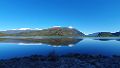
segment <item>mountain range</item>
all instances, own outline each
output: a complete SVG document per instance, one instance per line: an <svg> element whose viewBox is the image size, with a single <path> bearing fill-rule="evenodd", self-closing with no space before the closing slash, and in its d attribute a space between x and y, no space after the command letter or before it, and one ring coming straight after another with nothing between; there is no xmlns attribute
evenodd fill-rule
<svg viewBox="0 0 120 68"><path fill-rule="evenodd" d="M112 32L98 32L96 33L95 33L87 35L87 36L92 37L120 37L120 32L110 33Z"/></svg>
<svg viewBox="0 0 120 68"><path fill-rule="evenodd" d="M120 37L120 32L110 33L112 32L98 32L87 35L86 35L78 30L74 28L70 27L63 27L55 26L57 27L53 27L45 29L37 29L39 28L35 29L26 28L16 29L12 30L0 31L0 36L80 36L95 37Z"/></svg>
<svg viewBox="0 0 120 68"><path fill-rule="evenodd" d="M2 37L2 33L3 35L12 36L84 36L84 34L76 29L75 28L63 27L53 27L51 28L44 29L38 30L28 30L30 29L24 30L10 30L4 31L0 31Z"/></svg>

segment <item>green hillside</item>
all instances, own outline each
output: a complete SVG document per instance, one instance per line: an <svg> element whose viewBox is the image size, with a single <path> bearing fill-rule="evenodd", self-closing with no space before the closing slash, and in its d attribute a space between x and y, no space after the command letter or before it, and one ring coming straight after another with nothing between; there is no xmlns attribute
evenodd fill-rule
<svg viewBox="0 0 120 68"><path fill-rule="evenodd" d="M6 34L0 32L0 36L5 36Z"/></svg>
<svg viewBox="0 0 120 68"><path fill-rule="evenodd" d="M22 32L14 35L18 36L83 36L85 35L81 32L75 29L71 29L66 27L52 27L54 28L50 28L36 31L24 32Z"/></svg>
<svg viewBox="0 0 120 68"><path fill-rule="evenodd" d="M101 37L112 37L114 35L112 33L108 32L101 32L96 36Z"/></svg>

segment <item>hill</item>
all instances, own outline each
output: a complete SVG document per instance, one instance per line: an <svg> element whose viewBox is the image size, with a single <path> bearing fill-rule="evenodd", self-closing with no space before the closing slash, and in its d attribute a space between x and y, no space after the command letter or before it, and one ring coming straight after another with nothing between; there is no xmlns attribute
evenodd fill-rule
<svg viewBox="0 0 120 68"><path fill-rule="evenodd" d="M98 32L96 33L95 33L87 35L87 36L92 37L120 37L120 32L110 33L112 32Z"/></svg>
<svg viewBox="0 0 120 68"><path fill-rule="evenodd" d="M39 30L7 30L5 31L0 31L1 33L8 34L14 34L24 32L37 31Z"/></svg>
<svg viewBox="0 0 120 68"><path fill-rule="evenodd" d="M14 35L19 36L84 36L84 34L76 29L72 28L64 27L52 27L54 28L50 28L36 31L23 32L14 34Z"/></svg>
<svg viewBox="0 0 120 68"><path fill-rule="evenodd" d="M99 37L112 37L114 35L112 33L108 32L101 32L96 36Z"/></svg>
<svg viewBox="0 0 120 68"><path fill-rule="evenodd" d="M0 36L5 36L6 34L0 32Z"/></svg>
<svg viewBox="0 0 120 68"><path fill-rule="evenodd" d="M112 36L117 36L118 37L119 36L120 38L120 32L111 33L114 35Z"/></svg>
<svg viewBox="0 0 120 68"><path fill-rule="evenodd" d="M114 35L110 32L98 32L96 33L90 34L87 36L94 37L112 37L116 35Z"/></svg>

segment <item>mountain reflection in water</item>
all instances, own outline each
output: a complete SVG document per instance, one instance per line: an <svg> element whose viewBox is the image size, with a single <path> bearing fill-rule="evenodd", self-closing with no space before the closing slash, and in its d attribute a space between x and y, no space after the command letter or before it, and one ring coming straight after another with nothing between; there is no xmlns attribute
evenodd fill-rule
<svg viewBox="0 0 120 68"><path fill-rule="evenodd" d="M120 41L120 39L118 38L110 39L112 38L98 38L93 40L105 41L115 40L116 41Z"/></svg>
<svg viewBox="0 0 120 68"><path fill-rule="evenodd" d="M120 41L119 43L120 38L97 38L99 37L91 38L78 38L80 37L75 38L71 37L61 38L38 38L40 37L36 38L37 37L33 38L28 38L22 37L20 38L16 37L18 38L13 37L15 38L0 38L0 59L4 59L16 57L21 57L33 55L41 55L46 56L50 54L50 53L54 51L56 55L74 54L78 53L79 54L83 54L98 55L109 56L116 55L120 56ZM31 46L26 46L28 45L29 45ZM24 44L25 46L23 46ZM109 40L111 41L108 41ZM38 46L35 46L36 45Z"/></svg>
<svg viewBox="0 0 120 68"><path fill-rule="evenodd" d="M79 42L83 40L84 39L72 38L0 38L0 43L12 43L21 44L19 43L24 44L29 44L27 45L32 44L39 44L37 45L41 44L44 44L57 46L61 45L65 46L78 43Z"/></svg>
<svg viewBox="0 0 120 68"><path fill-rule="evenodd" d="M109 41L114 39L93 39L95 40L104 41Z"/></svg>

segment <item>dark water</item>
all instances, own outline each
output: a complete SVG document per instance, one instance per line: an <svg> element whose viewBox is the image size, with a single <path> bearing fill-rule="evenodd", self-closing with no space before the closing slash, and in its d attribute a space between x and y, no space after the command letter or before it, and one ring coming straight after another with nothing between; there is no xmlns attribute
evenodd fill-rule
<svg viewBox="0 0 120 68"><path fill-rule="evenodd" d="M71 38L73 37L65 38L46 38L48 37L44 38L38 38L40 37L32 38L33 37L29 38L25 38L27 37L22 38L18 37L20 38L15 37L13 38L8 37L2 38L1 36L0 41L0 59L7 59L16 57L20 57L34 55L47 55L51 53L51 52L55 52L55 54L60 55L62 55L72 53L89 54L94 54L99 55L99 54L107 56L115 55L119 55L120 57L120 39L118 38Z"/></svg>

